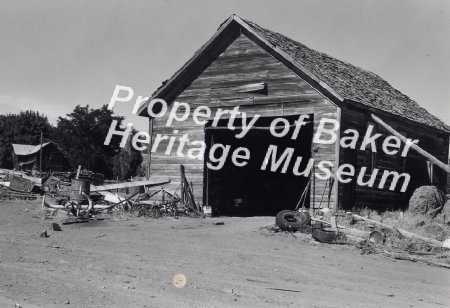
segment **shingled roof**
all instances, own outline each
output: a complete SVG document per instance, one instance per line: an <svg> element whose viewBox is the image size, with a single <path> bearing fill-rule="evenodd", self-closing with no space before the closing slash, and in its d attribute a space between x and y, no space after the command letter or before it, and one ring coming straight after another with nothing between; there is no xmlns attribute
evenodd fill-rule
<svg viewBox="0 0 450 308"><path fill-rule="evenodd" d="M248 20L243 19L233 14L219 28L215 35L195 53L193 57L168 80L152 94L150 100L157 97L162 98L170 91L179 90L184 83L180 81L187 76L194 76L188 72L197 68L201 57L212 59L206 56L210 51L212 45L221 43L223 33L229 31L241 31L257 40L261 43L265 43L267 47L282 58L288 60L297 71L302 73L301 77L306 77L311 83L322 91L326 92L326 96L336 98L338 102L346 101L371 107L409 120L416 123L450 134L450 127L423 108L416 102L393 87L379 76L375 74L312 49L283 35L264 28ZM140 108L138 114L144 114L145 105Z"/></svg>
<svg viewBox="0 0 450 308"><path fill-rule="evenodd" d="M309 48L306 46L283 35L264 28L248 20L243 20L258 33L263 36L272 44L283 50L344 98L350 100L388 112L427 126L433 127L446 132L450 132L450 127L423 108L416 102L396 89L383 79L377 75L373 73Z"/></svg>

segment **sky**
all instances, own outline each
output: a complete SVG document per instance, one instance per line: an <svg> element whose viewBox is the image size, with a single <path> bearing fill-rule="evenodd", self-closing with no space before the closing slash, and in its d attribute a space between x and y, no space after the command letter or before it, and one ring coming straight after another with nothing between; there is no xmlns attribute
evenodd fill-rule
<svg viewBox="0 0 450 308"><path fill-rule="evenodd" d="M233 13L303 43L309 47L373 72L377 74L439 118L450 125L450 1L417 0L377 1L346 0L334 1L315 0L307 1L270 0L244 1L175 1L171 0L139 1L43 1L0 0L0 114L16 113L22 110L36 110L47 115L51 123L55 124L58 117L71 112L77 104L96 107L108 104L116 84L134 88L135 98L129 103L116 104L114 112L125 117L139 129L145 129L146 121L130 115L137 95L148 96L188 60L198 48L212 36L222 22Z"/></svg>

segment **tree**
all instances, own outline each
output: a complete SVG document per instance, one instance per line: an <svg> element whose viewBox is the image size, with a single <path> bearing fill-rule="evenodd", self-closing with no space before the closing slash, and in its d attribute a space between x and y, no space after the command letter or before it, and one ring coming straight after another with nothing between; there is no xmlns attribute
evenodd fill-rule
<svg viewBox="0 0 450 308"><path fill-rule="evenodd" d="M120 126L125 118L113 114L106 106L96 109L90 109L88 105L84 107L79 105L74 108L73 112L58 118L56 128L50 125L46 116L34 111L26 111L15 114L0 115L0 167L13 169L12 151L13 153L12 143L19 143L36 145L40 143L40 134L42 130L45 142L50 140L58 144L66 155L72 169L75 170L80 165L86 169L104 174L106 178L120 177L122 179L126 179L136 175L142 162L142 154L130 146L131 138L129 138L127 148L123 149L119 147L121 137L113 136L109 145L105 147L104 142L113 120L117 120Z"/></svg>
<svg viewBox="0 0 450 308"><path fill-rule="evenodd" d="M112 178L118 175L118 169L113 168L117 159L122 159L122 163L128 164L129 170L122 175L127 177L134 176L138 167L142 161L141 153L133 149L129 150L130 156L125 160L126 154L119 154L123 151L119 146L121 140L121 136L113 136L109 145L105 147L104 142L110 127L113 120L117 120L119 126L123 123L124 118L120 116L115 116L105 105L98 109L90 109L88 105L84 107L77 105L72 113L66 115L66 117L58 117L57 126L54 130L53 139L61 145L68 151L70 164L74 169L79 165L86 169L104 174L106 178Z"/></svg>
<svg viewBox="0 0 450 308"><path fill-rule="evenodd" d="M141 175L142 171L140 167L142 163L143 159L141 152L136 150L132 147L131 142L132 138L128 138L127 142L125 146L118 155L116 155L114 159L113 172L115 177L121 180L125 180L137 175ZM135 135L137 131L133 129L131 135Z"/></svg>
<svg viewBox="0 0 450 308"><path fill-rule="evenodd" d="M12 114L0 115L0 165L4 168L13 168L12 154L13 152L12 143L36 145L40 143L40 135L42 130L44 138L48 138L51 134L53 128L49 123L47 117L35 111L27 110L29 111L23 111L18 114Z"/></svg>

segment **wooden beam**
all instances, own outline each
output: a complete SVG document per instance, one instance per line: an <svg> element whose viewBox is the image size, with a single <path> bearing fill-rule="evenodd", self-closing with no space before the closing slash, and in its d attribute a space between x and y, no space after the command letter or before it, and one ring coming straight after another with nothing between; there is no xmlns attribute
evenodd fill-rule
<svg viewBox="0 0 450 308"><path fill-rule="evenodd" d="M393 231L398 232L405 237L409 239L417 239L428 243L431 245L438 247L443 247L443 242L430 238L413 233L402 229L396 228L386 224L370 219L361 216L356 214L352 214L353 217L358 220L362 220L371 223L375 224Z"/></svg>
<svg viewBox="0 0 450 308"><path fill-rule="evenodd" d="M415 150L418 153L426 158L432 163L439 167L447 173L450 174L450 167L446 164L437 159L436 157L424 150L422 148L415 144L411 144L411 148ZM373 114L371 114L372 119L383 127L389 132L393 135L399 138L402 142L407 143L407 138L405 137L393 128L387 124L379 118Z"/></svg>
<svg viewBox="0 0 450 308"><path fill-rule="evenodd" d="M267 84L263 82L259 82L259 83L248 84L236 87L234 90L237 92L244 93L258 93L267 94L268 91Z"/></svg>
<svg viewBox="0 0 450 308"><path fill-rule="evenodd" d="M97 191L104 191L118 189L126 188L143 186L146 187L151 187L164 185L170 183L170 180L158 182L153 182L146 180L148 181L143 181L127 182L111 184L104 185L98 186L91 185L90 187L90 191L92 192Z"/></svg>
<svg viewBox="0 0 450 308"><path fill-rule="evenodd" d="M296 127L296 124L289 124L291 125L283 126L269 126L265 127L257 126L253 126L249 129L254 130L262 130L279 129L283 129L286 127ZM229 130L231 129L227 126L210 126L203 129L208 130ZM240 126L232 126L236 129L242 129L246 127ZM311 122L312 121L307 121L304 123L310 124Z"/></svg>

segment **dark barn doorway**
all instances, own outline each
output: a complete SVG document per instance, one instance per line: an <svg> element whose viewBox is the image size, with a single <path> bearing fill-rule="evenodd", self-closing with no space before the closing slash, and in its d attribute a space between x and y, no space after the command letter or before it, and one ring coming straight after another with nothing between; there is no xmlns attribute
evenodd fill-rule
<svg viewBox="0 0 450 308"><path fill-rule="evenodd" d="M405 170L404 172L410 175L410 181L407 188L405 193L403 194L404 198L404 201L402 205L401 209L406 210L408 207L410 199L414 191L418 188L422 186L431 185L431 181L428 170L427 164L425 160L419 157L415 156L406 157L405 166Z"/></svg>
<svg viewBox="0 0 450 308"><path fill-rule="evenodd" d="M292 139L295 122L300 115L288 116L283 116L291 125L289 132L286 136L279 138L273 136L269 130L270 125L274 117L260 117L252 129L243 138L239 139L234 136L242 129L232 130L227 129L228 120L221 120L216 127L211 127L211 123L206 124L206 143L208 147L205 159L205 204L212 206L213 215L236 216L274 216L279 210L295 208L308 182L308 177L294 175L292 170L298 156L303 157L299 170L303 171L306 167L311 156L311 150L313 131L313 115L311 114L307 124L301 128L296 139ZM281 173L281 167L275 172L270 171L270 162L265 170L261 170L267 152L270 145L277 145L277 159L281 156L286 148L293 148L294 151L286 173ZM211 146L217 143L231 146L230 152L224 165L220 170L212 170L206 167ZM231 161L231 152L240 147L246 147L250 152L250 158L246 166L238 167ZM241 127L241 119L236 119L234 126ZM309 193L306 197L305 207L309 207ZM277 131L281 131L280 127Z"/></svg>

